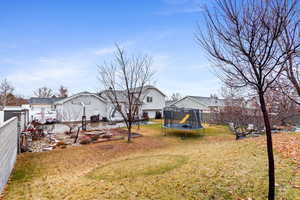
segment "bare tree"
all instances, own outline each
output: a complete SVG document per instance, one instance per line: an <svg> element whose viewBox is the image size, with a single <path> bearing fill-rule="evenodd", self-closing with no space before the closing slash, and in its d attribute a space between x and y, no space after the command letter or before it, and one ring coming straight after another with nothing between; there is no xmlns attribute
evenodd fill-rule
<svg viewBox="0 0 300 200"><path fill-rule="evenodd" d="M20 106L24 104L28 104L28 100L27 100L23 97L19 95L15 95L11 93L10 92L7 96L7 105L10 106Z"/></svg>
<svg viewBox="0 0 300 200"><path fill-rule="evenodd" d="M259 98L260 109L263 115L267 141L267 146L269 171L269 188L268 199L273 200L275 197L275 178L273 148L270 121L264 96L266 91L274 84L274 82L283 71L283 66L290 56L290 53L294 51L292 45L288 45L283 51L280 47L279 39L284 34L284 29L296 15L296 1L292 0L246 0L238 2L234 0L216 0L218 8L213 11L206 9L205 16L207 30L199 29L199 34L197 40L218 68L216 68L218 75L226 84L237 88L244 87L256 92Z"/></svg>
<svg viewBox="0 0 300 200"><path fill-rule="evenodd" d="M54 96L53 93L52 89L49 88L45 86L40 88L38 88L35 92L34 90L34 94L36 97L43 98L50 98Z"/></svg>
<svg viewBox="0 0 300 200"><path fill-rule="evenodd" d="M151 81L153 74L151 70L152 58L146 55L144 56L134 56L130 57L126 55L125 51L117 45L116 46L117 49L115 53L114 58L109 64L105 63L99 67L100 80L105 90L102 94L108 99L112 106L121 116L125 123L128 130L128 142L132 141L131 140L131 132L133 123L136 117L138 116L143 99L144 98L142 94L143 90L147 83Z"/></svg>
<svg viewBox="0 0 300 200"><path fill-rule="evenodd" d="M181 94L176 92L177 93L173 93L170 97L169 99L172 101L176 101L182 98L182 95Z"/></svg>
<svg viewBox="0 0 300 200"><path fill-rule="evenodd" d="M4 107L5 106L9 103L9 95L13 95L12 94L14 90L14 88L11 83L9 83L7 79L3 79L0 84L0 97L1 103Z"/></svg>
<svg viewBox="0 0 300 200"><path fill-rule="evenodd" d="M291 46L294 51L291 51L289 55L286 63L284 63L284 72L277 81L277 88L281 89L281 92L288 96L291 100L300 105L300 99L299 101L300 93L300 11L297 9L297 13L294 18L291 19L289 24L284 27L284 33L281 35L280 40L282 51L286 51Z"/></svg>
<svg viewBox="0 0 300 200"><path fill-rule="evenodd" d="M299 108L300 106L288 96L284 94L281 90L276 87L277 88L272 88L270 91L269 89L265 95L265 98L268 111L270 113L271 123L274 127L276 125L285 126L289 124L289 123L293 123L294 119L299 115Z"/></svg>
<svg viewBox="0 0 300 200"><path fill-rule="evenodd" d="M65 87L64 86L60 86L59 90L58 97L63 98L68 97L68 89Z"/></svg>
<svg viewBox="0 0 300 200"><path fill-rule="evenodd" d="M225 106L220 109L216 114L215 120L219 123L224 124L230 124L230 126L233 131L237 136L237 139L240 135L244 136L253 132L254 131L259 132L262 130L263 126L262 127L263 122L262 115L260 111L259 107L256 106L256 98L250 98L245 95L243 91L239 88L234 88L226 86L222 86L222 97L224 98L224 102ZM253 125L251 129L249 124Z"/></svg>

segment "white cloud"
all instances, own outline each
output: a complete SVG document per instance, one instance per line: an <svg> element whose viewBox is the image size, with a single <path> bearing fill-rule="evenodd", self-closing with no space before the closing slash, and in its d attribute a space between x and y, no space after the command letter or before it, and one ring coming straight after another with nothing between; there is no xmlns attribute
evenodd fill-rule
<svg viewBox="0 0 300 200"><path fill-rule="evenodd" d="M84 57L83 55L78 57L74 56L59 58L42 57L35 60L28 60L24 62L22 66L16 67L14 71L7 75L7 79L10 80L16 89L16 93L24 95L28 97L32 95L33 90L43 86L49 87L55 90L61 85L63 85L69 88L70 92L74 93L83 90L93 90L96 79L96 75L97 71L96 66L96 61L86 55Z"/></svg>
<svg viewBox="0 0 300 200"><path fill-rule="evenodd" d="M94 54L99 56L100 54L100 56L103 55L111 54L115 51L115 47L110 47L108 48L102 48L94 51Z"/></svg>
<svg viewBox="0 0 300 200"><path fill-rule="evenodd" d="M95 50L94 49L92 53L96 55L101 56L111 54L115 52L116 51L116 47L115 45L113 46L107 47L103 47ZM116 45L117 43L120 47L128 49L127 48L135 44L135 41L126 41L124 42L119 42L121 43L117 42Z"/></svg>
<svg viewBox="0 0 300 200"><path fill-rule="evenodd" d="M39 87L46 86L57 90L60 85L67 86L72 94L83 91L95 91L101 87L97 77L97 64L102 64L105 59L110 59L115 49L114 44L99 48L87 48L76 52L72 52L68 54L58 54L55 56L39 57L25 60L9 58L2 60L1 64L5 62L10 63L13 67L4 74L14 85L18 94L23 94L27 97L31 96L34 90ZM209 68L206 63L200 63L201 59L193 57L179 56L171 50L167 50L164 48L156 48L154 44L160 43L171 35L172 31L169 30L147 32L136 37L134 41L130 41L119 43L121 47L125 48L129 55L134 54L142 55L146 53L153 57L153 70L156 71L155 77L156 86L168 94L175 92L179 92L185 95L195 95L206 96L212 93L217 93L220 85L214 76L209 73Z"/></svg>
<svg viewBox="0 0 300 200"><path fill-rule="evenodd" d="M199 76L199 80L192 80L186 79L186 81L179 81L175 79L167 80L160 80L156 85L161 88L161 90L170 96L173 93L178 92L184 96L186 95L203 96L208 96L211 94L216 94L220 95L220 90L221 82L219 79L215 78L208 79L204 80Z"/></svg>

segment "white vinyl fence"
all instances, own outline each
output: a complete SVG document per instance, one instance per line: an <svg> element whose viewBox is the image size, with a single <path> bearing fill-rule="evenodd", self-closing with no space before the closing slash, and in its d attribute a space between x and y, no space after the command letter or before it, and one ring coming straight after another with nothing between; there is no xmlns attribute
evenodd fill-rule
<svg viewBox="0 0 300 200"><path fill-rule="evenodd" d="M5 122L0 126L0 194L3 190L3 189L7 182L13 168L16 161L17 154L18 148L18 121L17 117L13 117Z"/></svg>

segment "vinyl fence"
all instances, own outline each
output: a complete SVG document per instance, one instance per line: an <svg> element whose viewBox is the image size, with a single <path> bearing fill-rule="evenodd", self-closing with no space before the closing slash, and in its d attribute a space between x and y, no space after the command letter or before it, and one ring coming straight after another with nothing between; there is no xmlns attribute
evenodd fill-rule
<svg viewBox="0 0 300 200"><path fill-rule="evenodd" d="M17 117L13 117L5 122L4 123L0 128L0 194L3 190L3 189L7 182L13 168L16 161L17 154L18 148L18 121Z"/></svg>

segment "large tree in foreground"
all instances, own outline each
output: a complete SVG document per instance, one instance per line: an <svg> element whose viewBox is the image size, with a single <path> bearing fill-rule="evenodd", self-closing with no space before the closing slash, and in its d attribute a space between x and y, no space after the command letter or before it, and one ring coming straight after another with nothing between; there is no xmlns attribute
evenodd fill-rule
<svg viewBox="0 0 300 200"><path fill-rule="evenodd" d="M215 65L219 76L226 84L236 88L245 87L255 92L259 98L260 108L263 114L267 143L268 160L269 170L269 188L268 199L273 200L275 197L275 180L274 161L271 130L271 126L265 100L265 94L282 72L285 64L294 50L292 44L287 45L284 50L281 48L279 39L284 34L284 29L296 15L296 1L290 0L246 0L242 1L230 0L216 0L217 9L211 10L207 8L205 13L206 25L206 29L200 31L197 37L198 42L208 54Z"/></svg>
<svg viewBox="0 0 300 200"><path fill-rule="evenodd" d="M124 50L118 46L116 46L116 51L114 55L114 59L109 63L105 63L99 67L99 77L101 82L104 89L103 95L108 99L114 110L120 114L122 118L125 123L128 130L128 142L132 141L131 140L131 133L132 125L135 119L139 113L140 107L143 101L143 90L146 84L147 84L151 81L153 74L151 69L152 59L148 55L142 56L127 56Z"/></svg>

